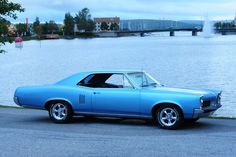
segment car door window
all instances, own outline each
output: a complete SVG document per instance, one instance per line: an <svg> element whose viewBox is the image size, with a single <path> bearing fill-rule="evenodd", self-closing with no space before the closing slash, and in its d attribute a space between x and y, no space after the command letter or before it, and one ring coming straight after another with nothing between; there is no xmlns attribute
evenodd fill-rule
<svg viewBox="0 0 236 157"><path fill-rule="evenodd" d="M129 81L126 76L123 75L123 88L133 88L133 87Z"/></svg>
<svg viewBox="0 0 236 157"><path fill-rule="evenodd" d="M129 81L124 74L104 73L106 74L98 73L100 74L93 74L88 76L77 84L77 85L89 87L96 88L133 88Z"/></svg>
<svg viewBox="0 0 236 157"><path fill-rule="evenodd" d="M118 88L132 88L132 86L126 77L122 74L114 74L112 75L107 79L105 83L109 85L111 85Z"/></svg>

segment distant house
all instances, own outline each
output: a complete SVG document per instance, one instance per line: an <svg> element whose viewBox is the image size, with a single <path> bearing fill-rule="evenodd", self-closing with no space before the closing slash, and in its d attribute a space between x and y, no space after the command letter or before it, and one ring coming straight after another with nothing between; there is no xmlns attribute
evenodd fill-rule
<svg viewBox="0 0 236 157"><path fill-rule="evenodd" d="M15 25L14 24L10 24L9 26L8 24L8 33L10 36L14 36L16 34L16 30L17 30Z"/></svg>
<svg viewBox="0 0 236 157"><path fill-rule="evenodd" d="M108 25L109 29L113 23L114 24L118 25L119 28L120 24L120 18L118 17L104 17L102 18L94 18L95 26L95 31L98 32L102 31L101 27L102 23L106 22L105 23Z"/></svg>

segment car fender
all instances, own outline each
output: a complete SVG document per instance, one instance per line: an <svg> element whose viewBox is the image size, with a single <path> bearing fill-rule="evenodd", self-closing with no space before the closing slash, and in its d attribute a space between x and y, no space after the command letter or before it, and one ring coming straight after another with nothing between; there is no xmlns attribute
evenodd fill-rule
<svg viewBox="0 0 236 157"><path fill-rule="evenodd" d="M46 106L48 102L53 101L64 101L68 103L69 103L73 110L73 106L71 101L65 98L57 97L53 97L55 98L50 98L45 101L44 104L45 110L46 108Z"/></svg>
<svg viewBox="0 0 236 157"><path fill-rule="evenodd" d="M183 111L184 111L183 108L178 102L169 100L160 100L162 101L158 101L151 105L153 106L151 107L152 109L156 106L158 106L162 104L172 104L176 105Z"/></svg>

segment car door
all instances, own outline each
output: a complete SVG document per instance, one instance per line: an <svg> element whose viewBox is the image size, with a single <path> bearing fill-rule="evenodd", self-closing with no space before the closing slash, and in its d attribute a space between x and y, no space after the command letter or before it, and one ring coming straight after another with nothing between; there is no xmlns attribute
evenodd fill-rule
<svg viewBox="0 0 236 157"><path fill-rule="evenodd" d="M133 88L128 79L122 74L113 74L106 82L105 81L106 85L113 85L111 87L94 88L93 90L92 99L92 108L94 113L114 114L137 115L140 113L140 99L140 91L137 89ZM112 87L114 84L116 86Z"/></svg>
<svg viewBox="0 0 236 157"><path fill-rule="evenodd" d="M80 112L92 112L92 103L91 103L93 91L91 88L80 86L79 88L78 86L77 92L76 101L78 105L75 106L75 110L79 111Z"/></svg>

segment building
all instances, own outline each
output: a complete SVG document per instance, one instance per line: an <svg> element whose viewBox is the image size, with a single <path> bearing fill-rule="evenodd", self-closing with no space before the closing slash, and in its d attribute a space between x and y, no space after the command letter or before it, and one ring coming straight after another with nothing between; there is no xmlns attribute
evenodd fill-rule
<svg viewBox="0 0 236 157"><path fill-rule="evenodd" d="M118 17L105 17L103 18L94 18L95 26L95 31L98 32L102 31L101 27L102 23L106 22L105 23L107 24L108 28L107 30L112 30L110 29L112 24L114 24L118 26L118 30L120 26L120 18Z"/></svg>
<svg viewBox="0 0 236 157"><path fill-rule="evenodd" d="M15 34L16 30L17 30L15 25L14 24L10 24L9 26L8 24L8 34L11 36L15 36Z"/></svg>

